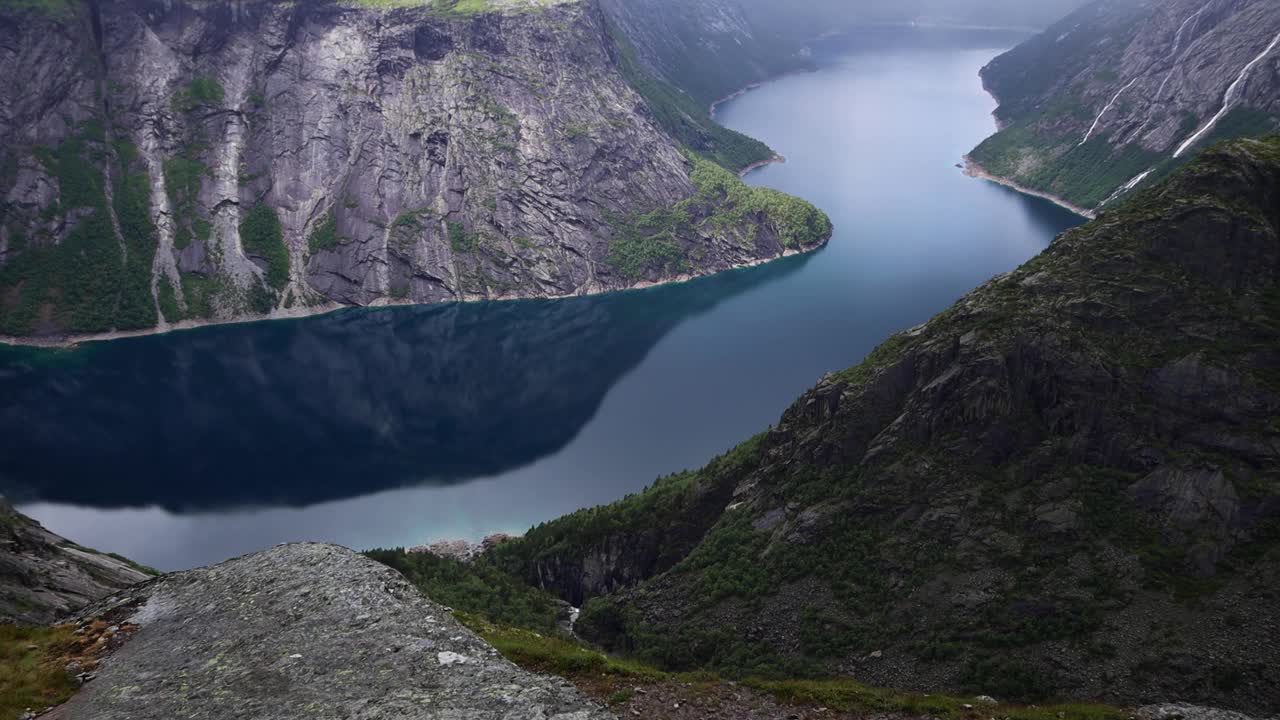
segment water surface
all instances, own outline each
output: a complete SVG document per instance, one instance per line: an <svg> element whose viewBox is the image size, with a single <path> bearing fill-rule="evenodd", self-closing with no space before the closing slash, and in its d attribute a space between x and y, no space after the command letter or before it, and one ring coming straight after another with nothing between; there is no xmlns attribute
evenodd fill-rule
<svg viewBox="0 0 1280 720"><path fill-rule="evenodd" d="M288 540L327 540L363 549L512 531L639 490L660 475L696 466L764 428L824 373L850 366L894 332L920 323L978 284L1029 259L1079 218L1049 203L963 176L954 163L992 130L993 102L982 90L976 71L1019 37L1003 33L882 30L830 42L817 50L818 72L781 78L718 108L721 122L768 142L789 160L750 174L749 180L813 200L831 215L837 229L829 247L818 253L676 286L583 299L346 311L304 320L225 326L98 344L73 352L0 350L0 490L53 531L166 570L205 564Z"/></svg>

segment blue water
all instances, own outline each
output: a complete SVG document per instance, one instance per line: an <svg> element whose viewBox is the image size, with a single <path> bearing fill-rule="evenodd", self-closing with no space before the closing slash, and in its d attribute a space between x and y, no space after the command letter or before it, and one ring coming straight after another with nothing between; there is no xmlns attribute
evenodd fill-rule
<svg viewBox="0 0 1280 720"><path fill-rule="evenodd" d="M535 523L637 491L662 474L693 467L770 425L790 402L825 373L852 365L893 332L918 324L993 275L1015 268L1080 219L1049 203L963 176L954 164L994 128L977 70L1019 37L1000 33L883 30L829 42L816 53L818 72L781 78L720 107L722 123L767 141L788 160L752 173L747 180L802 196L829 212L837 228L829 247L818 253L676 286L585 299L346 311L311 319L226 326L99 344L71 352L5 350L0 364L0 490L48 527L79 542L164 569L189 568L289 540L327 540L362 549L523 530Z"/></svg>

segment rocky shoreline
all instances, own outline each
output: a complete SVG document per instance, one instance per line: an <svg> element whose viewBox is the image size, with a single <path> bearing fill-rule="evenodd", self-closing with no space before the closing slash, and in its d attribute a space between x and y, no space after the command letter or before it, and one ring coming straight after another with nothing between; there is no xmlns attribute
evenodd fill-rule
<svg viewBox="0 0 1280 720"><path fill-rule="evenodd" d="M641 290L687 282L721 273L747 269L797 255L812 253L826 246L830 239L829 234L818 243L802 249L787 248L774 257L755 259L712 272L682 273L660 281L640 281L623 288L610 288L588 285L576 292L562 295L524 296L516 294L467 297L442 303L421 303L384 298L367 305L350 305L335 303L327 303L306 308L278 309L267 315L246 315L229 318L202 320L185 320L144 329L83 334L70 334L43 336L0 336L0 345L54 349L66 349L85 343L142 337L214 326L303 319L327 314L344 309L401 307L466 302L506 302L526 300L556 300ZM777 162L785 162L781 155L773 159L756 164L743 172Z"/></svg>
<svg viewBox="0 0 1280 720"><path fill-rule="evenodd" d="M1089 220L1096 219L1097 213L1073 204L1061 198L1051 194L1029 188L1009 179L990 173L967 154L963 158L963 172L967 176L984 180L1012 189L1023 194L1047 200L1057 205Z"/></svg>
<svg viewBox="0 0 1280 720"><path fill-rule="evenodd" d="M775 153L768 159L759 161L751 164L743 168L738 174L740 178L744 178L753 171L774 164L781 164L787 162L785 156Z"/></svg>

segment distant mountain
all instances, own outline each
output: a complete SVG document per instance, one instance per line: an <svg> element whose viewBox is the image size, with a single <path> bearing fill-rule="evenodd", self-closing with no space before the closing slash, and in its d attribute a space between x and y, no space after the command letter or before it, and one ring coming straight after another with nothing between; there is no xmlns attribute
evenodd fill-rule
<svg viewBox="0 0 1280 720"><path fill-rule="evenodd" d="M529 581L583 607L578 634L669 667L704 668L745 675L847 674L876 685L986 693L1005 700L1059 696L1133 703L1171 697L1269 713L1280 706L1280 470L1280 137L1224 144L1088 225L1069 231L1028 264L979 288L927 323L890 339L859 365L827 377L788 409L776 427L698 470L662 479L644 493L547 523L490 552L490 558Z"/></svg>
<svg viewBox="0 0 1280 720"><path fill-rule="evenodd" d="M995 114L1003 129L972 151L971 159L990 173L1037 191L1050 193L1091 211L1138 186L1155 182L1217 139L1263 135L1280 128L1280 7L1272 0L1100 0L1083 8L1022 45L992 61L982 72L986 86L1001 104Z"/></svg>

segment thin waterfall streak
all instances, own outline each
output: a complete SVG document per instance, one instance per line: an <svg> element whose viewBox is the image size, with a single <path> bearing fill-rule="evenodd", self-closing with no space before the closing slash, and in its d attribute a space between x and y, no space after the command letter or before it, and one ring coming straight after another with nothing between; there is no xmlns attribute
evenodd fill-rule
<svg viewBox="0 0 1280 720"><path fill-rule="evenodd" d="M1166 74L1154 98L1158 100L1177 66L1178 55L1181 49L1183 34L1189 24L1201 15L1208 8L1209 2L1183 21L1175 36L1175 42L1170 57L1174 64Z"/></svg>
<svg viewBox="0 0 1280 720"><path fill-rule="evenodd" d="M1247 79L1252 69L1270 54L1280 42L1280 34L1279 32L1265 50L1245 66L1237 78L1228 88L1224 95L1222 108L1201 128L1179 147L1172 157L1176 158L1180 156L1197 142L1214 127L1231 108L1233 103L1236 99L1237 92Z"/></svg>
<svg viewBox="0 0 1280 720"><path fill-rule="evenodd" d="M1120 96L1137 82L1140 76L1135 78L1121 88L1095 119L1091 127L1077 147L1086 143L1097 128L1102 118L1115 104L1119 100Z"/></svg>

